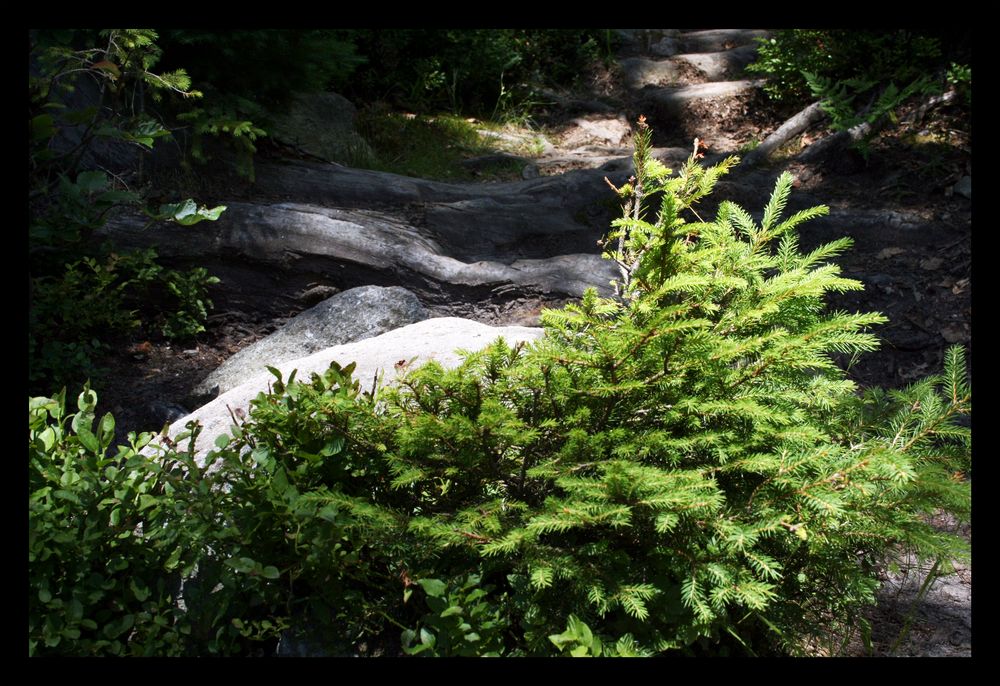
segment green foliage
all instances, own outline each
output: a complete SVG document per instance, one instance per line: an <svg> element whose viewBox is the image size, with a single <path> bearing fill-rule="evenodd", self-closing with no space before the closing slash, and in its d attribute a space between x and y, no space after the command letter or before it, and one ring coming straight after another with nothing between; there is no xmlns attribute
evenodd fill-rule
<svg viewBox="0 0 1000 686"><path fill-rule="evenodd" d="M199 267L185 272L161 267L154 251L116 252L111 245L99 245L93 238L112 212L126 207L144 212L153 221L170 221L186 226L217 219L226 207L200 208L193 200L161 205L158 209L144 208L143 193L130 187L125 178L94 167L88 156L101 141L146 151L170 134L160 121L144 110L147 93L155 103L167 94L198 98L185 71L151 72L161 55L152 29L85 32L102 47L69 48L74 37L34 33L30 76L29 221L29 380L34 388L76 384L98 372L97 361L114 338L140 326L143 320L158 326L165 337L184 338L202 331L209 302L205 287L219 281ZM94 105L70 107L74 93L85 84L82 79L91 79L97 86Z"/></svg>
<svg viewBox="0 0 1000 686"><path fill-rule="evenodd" d="M835 131L844 131L863 123L873 124L884 117L897 124L895 112L900 105L919 95L926 95L943 90L946 82L946 52L961 52L961 41L945 33L896 31L814 30L781 30L773 38L759 39L758 60L747 67L749 72L762 74L768 79L763 89L773 99L796 104L811 96L821 101ZM870 152L871 132L854 145L866 159Z"/></svg>
<svg viewBox="0 0 1000 686"><path fill-rule="evenodd" d="M419 579L416 583L423 589L429 612L423 616L419 630L407 629L402 634L402 649L408 655L424 654L437 657L460 656L498 657L502 648L502 632L507 626L497 606L486 601L490 588L480 588L480 576L471 575L457 583L449 585L437 579ZM418 637L419 644L413 644Z"/></svg>
<svg viewBox="0 0 1000 686"><path fill-rule="evenodd" d="M845 238L803 253L794 230L827 209L820 206L784 216L793 178L781 174L759 220L735 204L723 201L714 220L704 222L691 209L736 160L703 170L694 154L676 177L649 156L649 131L639 122L635 179L618 191L625 206L604 247L621 271L613 299L589 290L579 303L543 313L546 336L529 345L497 341L448 371L433 363L412 369L396 384L363 390L351 364L303 379L276 377L198 465L169 445L155 461L125 464L139 470L181 459L188 474L173 490L170 524L143 520L141 531L184 538L183 612L162 595L178 627L191 625L179 653L230 653L270 647L284 627L304 623L327 645L352 645L383 654L512 655L792 654L834 622L863 627L859 611L874 601L880 566L900 548L930 559L963 557L969 553L962 539L932 528L927 516L941 510L969 517L969 431L957 421L972 412L962 350L949 350L943 373L901 391L859 393L833 359L874 350L880 314L826 312L824 294L862 288L828 261L850 245ZM33 419L32 457L41 462L54 448L40 423ZM66 574L32 566L33 585ZM59 515L74 522L96 509L67 506ZM121 650L140 653L149 642L137 634ZM55 650L76 651L75 637L63 634ZM74 550L80 539L67 535L50 545ZM44 613L35 608L30 625L36 636Z"/></svg>
<svg viewBox="0 0 1000 686"><path fill-rule="evenodd" d="M66 415L64 396L29 398L29 655L121 655L152 656L175 655L249 654L289 625L279 611L278 570L239 553L240 532L220 528L225 500L220 480L194 462L192 451L179 447L198 431L175 436L176 442L157 448L153 433L131 434L115 454L109 451L115 424L110 412L95 424L96 394L85 386L77 401L78 412Z"/></svg>
<svg viewBox="0 0 1000 686"><path fill-rule="evenodd" d="M255 179L254 158L257 148L254 144L258 138L267 136L267 132L249 120L241 109L232 109L225 106L216 105L210 108L194 108L178 115L178 121L189 124L192 128L191 144L189 152L191 158L195 163L206 164L213 158L205 150L206 141L210 136L213 140L223 142L235 155L236 171L252 183Z"/></svg>
<svg viewBox="0 0 1000 686"><path fill-rule="evenodd" d="M971 72L971 65L952 62L946 74L946 81L964 97L967 105L971 108L971 85L972 81Z"/></svg>
<svg viewBox="0 0 1000 686"><path fill-rule="evenodd" d="M350 34L359 54L367 60L357 71L348 86L347 95L370 101L387 100L401 107L422 112L445 109L454 113L487 117L493 114L499 116L521 111L523 103L533 100L533 90L540 85L569 84L578 78L584 66L600 58L610 39L608 31L591 29L483 29L477 30L405 29L354 30Z"/></svg>
<svg viewBox="0 0 1000 686"><path fill-rule="evenodd" d="M822 109L830 116L832 129L838 131L848 130L862 123L873 124L885 116L894 124L899 123L894 111L901 105L915 95L928 95L937 89L926 76L919 77L901 90L892 81L878 92L873 91L879 84L875 81L860 79L851 79L835 82L815 74L803 71L804 76L814 96L822 102ZM858 141L856 146L865 158L869 157L871 133ZM859 108L856 98L868 94L869 105Z"/></svg>
<svg viewBox="0 0 1000 686"><path fill-rule="evenodd" d="M195 267L185 271L165 268L157 262L156 252L150 249L116 253L105 245L96 255L66 264L63 273L33 279L29 317L29 381L35 386L72 384L103 373L96 361L109 350L114 337L138 329L143 323L140 312L145 310L148 325L170 339L186 339L204 331L204 324L211 302L207 294L207 287L220 281L203 268Z"/></svg>
<svg viewBox="0 0 1000 686"><path fill-rule="evenodd" d="M356 55L347 32L340 30L225 30L168 29L160 32L165 65L184 65L205 91L205 106L175 111L177 120L187 126L189 160L199 164L232 156L237 173L253 183L256 140L267 135L273 113L286 109L296 93L319 92L342 85L363 58Z"/></svg>
<svg viewBox="0 0 1000 686"><path fill-rule="evenodd" d="M85 387L77 402L79 412L66 416L64 393L52 398L29 399L29 628L28 655L177 655L189 629L172 603L180 570L190 565L194 549L186 545L187 529L168 524L180 502L171 498L181 478L179 457L155 465L137 452L153 438L150 434L135 435L112 457L106 456L114 433L114 421L109 413L95 424L96 394Z"/></svg>
<svg viewBox="0 0 1000 686"><path fill-rule="evenodd" d="M574 615L570 614L567 621L567 628L563 633L551 635L549 639L562 655L574 657L646 657L651 655L638 647L631 635L622 636L612 647L607 645L594 635L587 625Z"/></svg>
<svg viewBox="0 0 1000 686"><path fill-rule="evenodd" d="M176 300L177 304L166 316L161 329L163 336L172 339L187 339L205 331L204 324L207 317L208 309L212 307L212 303L207 294L207 286L221 282L217 277L210 276L204 267L196 267L184 273L172 269L165 274L163 281L169 292Z"/></svg>
<svg viewBox="0 0 1000 686"><path fill-rule="evenodd" d="M775 100L801 102L811 94L804 71L837 82L851 79L881 83L910 83L937 70L942 53L942 39L931 32L919 33L907 30L877 31L797 29L785 29L775 32L774 37L759 39L758 56L755 62L747 67L748 72L764 75L768 80L763 90Z"/></svg>

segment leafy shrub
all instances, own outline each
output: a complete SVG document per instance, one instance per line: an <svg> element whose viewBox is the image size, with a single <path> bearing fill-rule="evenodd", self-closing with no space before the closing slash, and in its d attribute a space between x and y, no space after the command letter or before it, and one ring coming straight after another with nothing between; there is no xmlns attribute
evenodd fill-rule
<svg viewBox="0 0 1000 686"><path fill-rule="evenodd" d="M242 534L220 528L220 482L194 462L192 449L168 442L169 448L155 448L153 433L129 434L127 444L110 453L115 421L109 412L95 425L96 394L86 386L77 401L78 412L66 415L64 392L50 398L38 397L29 399L29 655L171 655L252 654L253 647L288 625L275 612L280 596L273 585L279 570L233 554L238 549L228 542Z"/></svg>
<svg viewBox="0 0 1000 686"><path fill-rule="evenodd" d="M114 435L114 420L108 413L94 426L96 394L85 387L78 400L79 413L66 416L64 393L53 398L32 398L29 402L29 655L57 654L66 655L177 654L186 628L177 623L181 616L169 600L176 593L177 571L189 561L192 549L183 544L187 529L166 525L179 502L169 498L180 478L176 472L149 462L139 451L153 435L129 436L130 446L122 446L115 457L104 456Z"/></svg>
<svg viewBox="0 0 1000 686"><path fill-rule="evenodd" d="M746 70L764 75L767 79L764 89L774 100L801 102L810 96L810 90L803 71L836 81L859 79L866 81L908 83L937 70L942 53L941 38L927 32L921 33L906 30L882 31L786 29L775 32L774 37L759 39L757 59Z"/></svg>
<svg viewBox="0 0 1000 686"><path fill-rule="evenodd" d="M604 247L621 271L614 299L589 290L580 303L543 313L546 336L531 345L496 342L449 371L433 363L411 370L397 386L362 391L352 365L331 367L305 381L280 376L252 402L249 417L235 416L230 436L219 436L203 467L167 448L159 460L181 460L191 475L167 528L143 521L142 532L188 532L198 567L182 592L194 627L219 652L273 645L282 626L308 625L329 644L365 645L369 653L538 655L763 654L794 652L832 623L861 624L859 609L874 601L879 567L899 545L930 559L968 555L963 540L933 528L925 517L939 508L969 517L969 431L956 421L972 409L961 349L948 351L944 372L902 391L858 393L832 356L868 352L878 344L868 328L885 320L879 314L826 313L824 293L862 288L827 261L850 245L847 238L801 253L794 232L798 225L827 211L819 206L782 218L793 180L782 174L759 222L741 208L724 201L714 221L687 221L687 214L736 160L703 170L693 156L676 176L649 156L649 132L641 121L636 137L636 177L618 191L626 205ZM31 434L34 460L49 448L38 432ZM76 546L76 536L64 536L51 546Z"/></svg>
<svg viewBox="0 0 1000 686"><path fill-rule="evenodd" d="M430 656L499 656L502 649L502 632L507 626L498 607L486 601L490 589L480 588L480 577L473 574L451 586L437 579L421 579L416 581L426 595L426 602L431 612L423 616L420 630L405 630L402 636L402 650L409 655L426 654ZM418 636L420 641L418 645L411 645Z"/></svg>
<svg viewBox="0 0 1000 686"><path fill-rule="evenodd" d="M38 277L33 280L29 318L29 380L33 386L79 384L83 379L104 374L97 361L109 351L115 339L143 326L140 310L145 312L150 327L157 326L160 333L168 339L186 339L204 331L204 323L212 303L207 294L207 287L220 281L203 268L195 267L185 271L167 269L157 262L156 252L150 249L116 253L105 247L98 255L67 264L62 274Z"/></svg>
<svg viewBox="0 0 1000 686"><path fill-rule="evenodd" d="M201 331L209 306L206 287L219 281L199 267L185 272L161 267L153 250L118 252L109 244L99 245L93 235L104 225L110 213L124 207L145 212L152 221L172 221L186 226L218 218L225 207L201 208L192 200L146 208L141 190L141 157L136 157L136 169L112 171L92 168L101 164L93 155L99 144L116 143L120 149L151 150L155 142L171 135L159 120L144 108L147 92L154 103L166 93L197 98L185 71L150 72L160 55L154 31L137 29L63 35L33 34L31 74L29 80L30 115L29 182L29 379L34 389L77 383L99 372L97 361L114 338L139 326L144 319L170 338L188 337ZM88 78L93 81L92 102L73 100ZM76 40L92 44L99 39L104 47L71 47Z"/></svg>

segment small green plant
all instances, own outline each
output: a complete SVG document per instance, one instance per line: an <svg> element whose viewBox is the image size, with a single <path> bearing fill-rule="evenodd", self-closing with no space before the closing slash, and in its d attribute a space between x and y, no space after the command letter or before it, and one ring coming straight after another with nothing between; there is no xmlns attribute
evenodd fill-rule
<svg viewBox="0 0 1000 686"><path fill-rule="evenodd" d="M768 80L763 89L773 100L782 100L805 97L808 93L807 85L801 75L802 70L812 70L825 74L825 68L832 60L832 56L821 51L825 32L814 30L784 30L774 37L758 39L758 56L754 63L748 65L747 71L764 75Z"/></svg>
<svg viewBox="0 0 1000 686"><path fill-rule="evenodd" d="M253 183L255 179L254 158L257 149L254 144L258 138L268 135L264 129L226 109L216 107L211 109L195 108L178 115L178 121L188 124L192 127L191 146L189 152L191 159L200 164L207 164L211 158L205 151L205 140L210 138L223 141L236 155L236 171Z"/></svg>
<svg viewBox="0 0 1000 686"><path fill-rule="evenodd" d="M560 634L554 634L548 637L554 646L560 650L560 654L575 657L647 657L651 655L637 646L633 638L629 635L622 637L612 646L607 645L596 636L587 625L571 613L568 618L566 630Z"/></svg>
<svg viewBox="0 0 1000 686"><path fill-rule="evenodd" d="M109 413L95 423L96 394L86 386L77 401L78 413L66 415L64 395L29 400L29 655L175 655L181 653L184 635L190 628L178 623L180 616L174 604L180 572L190 564L193 550L186 545L185 529L167 524L178 503L169 498L181 478L176 461L157 466L138 452L151 440L152 434L129 435L129 443L112 456L107 456L114 433L114 421Z"/></svg>
<svg viewBox="0 0 1000 686"><path fill-rule="evenodd" d="M774 36L759 40L758 59L746 70L766 76L764 90L772 99L791 104L805 103L810 97L820 99L831 118L833 131L844 131L863 123L873 124L885 117L893 124L897 124L895 112L899 106L914 97L942 91L944 82L942 76L946 64L944 47L957 47L931 32L892 31L801 30L779 30ZM871 140L875 132L871 130L853 145L867 160L871 151Z"/></svg>
<svg viewBox="0 0 1000 686"><path fill-rule="evenodd" d="M164 278L164 284L179 304L168 313L162 326L162 334L169 339L188 339L205 330L204 323L208 314L208 309L212 307L212 303L207 294L207 287L221 281L216 277L210 276L204 267L194 267L186 273L171 270Z"/></svg>
<svg viewBox="0 0 1000 686"><path fill-rule="evenodd" d="M971 74L971 66L967 64L960 64L952 62L946 74L946 81L957 91L964 96L967 105L971 107L971 83L972 79Z"/></svg>
<svg viewBox="0 0 1000 686"><path fill-rule="evenodd" d="M502 633L507 627L499 607L486 601L490 588L480 588L480 576L470 575L456 584L449 584L437 579L420 579L416 581L423 591L430 612L423 616L418 629L406 629L402 635L402 648L406 655L499 657L503 648ZM405 594L413 593L408 589Z"/></svg>
<svg viewBox="0 0 1000 686"><path fill-rule="evenodd" d="M948 82L954 86L968 85L971 84L971 66L964 64L959 64L952 62L949 68L946 77Z"/></svg>

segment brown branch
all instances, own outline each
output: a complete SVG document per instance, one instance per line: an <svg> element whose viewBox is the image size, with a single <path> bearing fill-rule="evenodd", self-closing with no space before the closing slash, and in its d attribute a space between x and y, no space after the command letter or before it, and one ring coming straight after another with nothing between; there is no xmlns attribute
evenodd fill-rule
<svg viewBox="0 0 1000 686"><path fill-rule="evenodd" d="M817 101L808 106L787 120L758 146L744 157L743 164L752 166L762 161L792 138L824 118L826 114L821 108L821 103Z"/></svg>

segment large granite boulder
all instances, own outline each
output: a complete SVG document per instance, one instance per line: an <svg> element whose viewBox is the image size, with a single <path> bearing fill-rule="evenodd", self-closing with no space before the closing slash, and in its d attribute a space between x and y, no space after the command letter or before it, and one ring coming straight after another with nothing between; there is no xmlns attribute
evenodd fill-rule
<svg viewBox="0 0 1000 686"><path fill-rule="evenodd" d="M462 358L458 350L475 352L501 337L510 344L533 340L543 335L543 329L526 327L495 327L462 318L445 317L424 320L368 339L331 347L306 357L272 365L280 370L285 379L296 369L298 379L308 379L312 372L323 373L334 360L343 366L356 362L355 378L361 381L362 387L370 388L377 378L383 383L391 383L398 377L397 364L401 359L416 366L433 360L446 367L458 366ZM196 458L203 459L218 436L229 432L232 422L231 412L243 411L249 414L249 404L261 391L266 391L274 376L265 371L246 382L226 392L194 412L174 422L169 428L169 435L177 436L189 421L199 421L203 428L195 446Z"/></svg>
<svg viewBox="0 0 1000 686"><path fill-rule="evenodd" d="M287 113L276 116L270 134L282 142L295 146L312 155L330 161L350 164L358 159L364 159L374 155L367 142L355 131L356 108L349 100L335 93L307 93L296 95Z"/></svg>
<svg viewBox="0 0 1000 686"><path fill-rule="evenodd" d="M304 357L331 347L372 337L427 318L429 314L414 294L401 287L362 286L340 293L299 314L269 336L236 353L210 374L195 389L193 395L200 398L210 398L236 387L265 371L265 367Z"/></svg>

